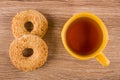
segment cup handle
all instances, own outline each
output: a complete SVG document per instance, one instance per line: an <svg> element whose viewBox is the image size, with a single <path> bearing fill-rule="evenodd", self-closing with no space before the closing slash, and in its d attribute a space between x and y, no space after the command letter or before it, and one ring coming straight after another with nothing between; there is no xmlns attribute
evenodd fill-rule
<svg viewBox="0 0 120 80"><path fill-rule="evenodd" d="M102 64L100 65L107 66L111 63L110 62L106 56L101 52L101 53L96 56L97 61L100 63Z"/></svg>

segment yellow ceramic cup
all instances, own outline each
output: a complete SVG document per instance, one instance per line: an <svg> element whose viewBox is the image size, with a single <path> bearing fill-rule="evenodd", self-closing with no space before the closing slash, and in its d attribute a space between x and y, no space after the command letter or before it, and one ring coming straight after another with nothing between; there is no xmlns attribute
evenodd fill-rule
<svg viewBox="0 0 120 80"><path fill-rule="evenodd" d="M86 12L82 12L84 13L77 14L70 18L65 24L62 30L61 35L63 44L66 50L74 57L81 60L87 60L91 58L96 58L103 66L107 66L111 63L110 62L103 53L104 52L102 52L106 45L108 41L108 33L106 27L100 18L95 15L91 13ZM102 32L103 36L102 37L102 41L100 46L97 50L90 54L85 56L79 55L75 53L75 52L71 50L67 44L66 39L66 32L69 27L70 24L74 21L79 18L83 18L81 17L86 17L92 19L93 20L97 23L98 23L99 26Z"/></svg>

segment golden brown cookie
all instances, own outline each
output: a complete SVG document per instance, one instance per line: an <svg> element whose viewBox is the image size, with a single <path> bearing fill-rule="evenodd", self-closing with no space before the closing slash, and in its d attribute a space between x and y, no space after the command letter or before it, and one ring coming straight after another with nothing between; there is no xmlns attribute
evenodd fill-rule
<svg viewBox="0 0 120 80"><path fill-rule="evenodd" d="M25 11L22 11L18 13L17 14L13 19L12 22L12 29L14 37L16 37L17 38L22 36L23 35L32 33L31 34L37 35L41 37L43 37L45 34L48 28L48 23L46 19L43 14L42 14L39 12L35 10L29 10Z"/></svg>
<svg viewBox="0 0 120 80"><path fill-rule="evenodd" d="M10 58L14 66L21 70L26 71L31 71L36 69L40 67L46 62L48 54L48 48L46 44L40 37L30 34L29 35L25 35L21 37L16 39L11 43L9 51Z"/></svg>

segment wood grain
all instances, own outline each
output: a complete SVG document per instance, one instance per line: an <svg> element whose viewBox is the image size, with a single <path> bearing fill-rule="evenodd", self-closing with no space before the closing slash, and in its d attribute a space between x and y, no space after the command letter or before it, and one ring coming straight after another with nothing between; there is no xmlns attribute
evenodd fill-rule
<svg viewBox="0 0 120 80"><path fill-rule="evenodd" d="M40 0L42 1L36 0L28 0L30 1L24 0L13 0L15 1L9 0L0 0L0 80L120 80L120 29L120 0L78 0L80 1L74 0L58 0L60 1L55 0L51 1L47 0ZM11 21L13 17L16 13L20 11L26 10L29 9L35 9L41 12L45 15L48 20L49 24L49 29L44 39L47 43L49 47L49 55L47 63L41 68L37 70L30 72L24 72L20 71L13 66L9 58L8 49L9 51L9 46L12 41L14 38L12 34L11 27ZM111 62L110 66L109 66L105 68L100 65L95 59L87 60L89 61L84 61L78 60L69 55L64 48L62 43L61 40L60 34L63 26L66 21L73 15L77 13L83 12L86 11L91 12L93 13L100 17L105 23L107 27L109 34L109 42L105 49L103 51L110 60Z"/></svg>

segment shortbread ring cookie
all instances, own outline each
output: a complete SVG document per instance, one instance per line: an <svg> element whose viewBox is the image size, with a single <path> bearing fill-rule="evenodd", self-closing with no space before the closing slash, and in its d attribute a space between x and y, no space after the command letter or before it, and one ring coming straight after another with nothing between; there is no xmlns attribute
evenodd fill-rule
<svg viewBox="0 0 120 80"><path fill-rule="evenodd" d="M17 14L13 19L12 22L12 28L14 37L16 37L17 38L22 36L23 35L32 33L30 34L32 34L40 36L38 37L43 37L45 34L48 28L48 23L46 19L43 14L42 14L39 12L35 10L29 10L25 11L22 11L18 13Z"/></svg>
<svg viewBox="0 0 120 80"><path fill-rule="evenodd" d="M14 66L21 70L26 71L31 71L36 69L40 67L46 62L48 54L48 48L45 42L39 37L35 35L29 34L30 35L25 35L21 37L14 40L13 41L10 46L9 53L10 58Z"/></svg>

